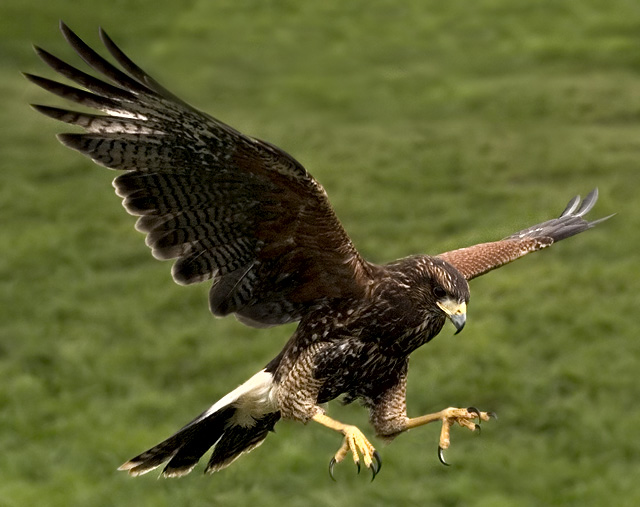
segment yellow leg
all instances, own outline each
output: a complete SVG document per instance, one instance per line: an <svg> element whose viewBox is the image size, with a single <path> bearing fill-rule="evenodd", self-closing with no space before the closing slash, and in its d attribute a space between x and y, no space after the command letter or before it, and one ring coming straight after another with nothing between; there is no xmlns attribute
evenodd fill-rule
<svg viewBox="0 0 640 507"><path fill-rule="evenodd" d="M356 426L344 424L329 417L323 414L317 414L311 419L316 422L341 433L344 435L343 443L330 462L329 471L331 477L335 480L333 473L333 468L336 463L340 463L346 456L351 451L354 462L360 472L360 456L361 454L365 466L371 470L374 479L381 467L381 461L379 455L373 446Z"/></svg>
<svg viewBox="0 0 640 507"><path fill-rule="evenodd" d="M477 419L479 421L483 420L487 421L492 417L496 417L494 413L490 412L481 412L474 407L470 407L466 409L454 408L450 407L439 412L409 419L406 424L406 429L410 429L425 425L437 421L442 422L438 452L439 459L445 465L449 464L444 460L443 451L450 446L450 430L454 423L456 423L473 431L479 430L480 426L473 421Z"/></svg>

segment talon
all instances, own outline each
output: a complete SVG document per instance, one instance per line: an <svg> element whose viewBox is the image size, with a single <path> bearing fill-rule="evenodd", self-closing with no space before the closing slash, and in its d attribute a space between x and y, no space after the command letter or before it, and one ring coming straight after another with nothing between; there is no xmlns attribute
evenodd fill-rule
<svg viewBox="0 0 640 507"><path fill-rule="evenodd" d="M471 406L466 409L468 413L475 414L475 415L478 420L478 423L476 423L476 427L479 429L482 418L480 410L473 406Z"/></svg>
<svg viewBox="0 0 640 507"><path fill-rule="evenodd" d="M380 456L377 450L373 452L373 458L374 458L377 464L377 467L376 474L380 472L382 465L381 457Z"/></svg>
<svg viewBox="0 0 640 507"><path fill-rule="evenodd" d="M480 424L478 423L476 423L474 429L475 432L476 430L479 436L481 433L481 429L482 429Z"/></svg>
<svg viewBox="0 0 640 507"><path fill-rule="evenodd" d="M493 412L488 412L487 415L490 418L494 418L492 419L498 420L498 418L497 413Z"/></svg>
<svg viewBox="0 0 640 507"><path fill-rule="evenodd" d="M360 474L362 467L363 459L364 461L364 466L372 469L374 476L378 473L380 458L375 456L374 457L375 449L364 436L359 429L353 426L348 426L340 430L344 435L343 443L336 454L334 455L329 464L329 473L331 478L335 481L334 468L336 464L342 462L348 453L351 453L354 463L357 468L357 473Z"/></svg>
<svg viewBox="0 0 640 507"><path fill-rule="evenodd" d="M373 451L375 452L372 455L373 459L370 466L372 473L372 477L371 482L372 482L380 471L382 465L381 464L381 460L379 455L377 451Z"/></svg>
<svg viewBox="0 0 640 507"><path fill-rule="evenodd" d="M331 479L335 482L337 482L334 476L333 470L336 463L336 461L335 457L332 457L330 461L329 468L329 472Z"/></svg>
<svg viewBox="0 0 640 507"><path fill-rule="evenodd" d="M446 466L450 466L450 464L445 461L443 451L444 451L442 447L440 445L438 448L438 457L441 463Z"/></svg>

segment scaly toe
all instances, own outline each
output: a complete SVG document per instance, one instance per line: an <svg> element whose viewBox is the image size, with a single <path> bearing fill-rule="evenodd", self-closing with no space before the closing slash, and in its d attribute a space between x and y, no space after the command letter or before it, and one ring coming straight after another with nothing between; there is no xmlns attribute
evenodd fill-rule
<svg viewBox="0 0 640 507"><path fill-rule="evenodd" d="M331 460L329 466L329 473L332 479L335 480L333 471L336 463L340 463L350 451L352 455L354 463L357 468L358 475L361 470L361 463L364 462L364 466L370 469L374 478L379 473L381 466L381 460L379 455L375 449L358 428L354 426L350 426L344 429L345 438L341 447L336 454Z"/></svg>

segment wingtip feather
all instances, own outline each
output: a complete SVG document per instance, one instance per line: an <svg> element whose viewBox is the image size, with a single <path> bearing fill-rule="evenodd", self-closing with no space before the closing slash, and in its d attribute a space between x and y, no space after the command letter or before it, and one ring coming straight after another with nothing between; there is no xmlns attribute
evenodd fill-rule
<svg viewBox="0 0 640 507"><path fill-rule="evenodd" d="M106 31L102 26L98 26L98 33L101 40L105 46L108 46L108 42L109 43L113 44L113 41Z"/></svg>
<svg viewBox="0 0 640 507"><path fill-rule="evenodd" d="M32 83L56 95L64 97L64 94L71 90L76 91L81 91L60 83L54 80L46 78L33 74L26 72L22 72L23 76Z"/></svg>
<svg viewBox="0 0 640 507"><path fill-rule="evenodd" d="M613 214L607 216L593 221L589 222L589 228L594 227L599 224L617 215L617 213L613 213Z"/></svg>
<svg viewBox="0 0 640 507"><path fill-rule="evenodd" d="M28 72L21 72L21 73L26 79L35 84L41 87L45 87L41 84L44 79L39 76L32 74Z"/></svg>
<svg viewBox="0 0 640 507"><path fill-rule="evenodd" d="M61 133L56 135L56 137L60 143L69 148L79 151L81 151L81 142L85 134L71 133Z"/></svg>
<svg viewBox="0 0 640 507"><path fill-rule="evenodd" d="M43 48L36 44L32 44L32 48L35 53L40 57L41 57L40 55L45 52L47 51L43 49Z"/></svg>
<svg viewBox="0 0 640 507"><path fill-rule="evenodd" d="M564 210L561 214L560 217L562 217L570 214L574 212L578 207L580 203L580 195L575 195L569 202Z"/></svg>
<svg viewBox="0 0 640 507"><path fill-rule="evenodd" d="M598 197L598 191L597 186L588 194L582 202L581 206L575 213L575 215L581 217L587 214L593 207L597 201Z"/></svg>
<svg viewBox="0 0 640 507"><path fill-rule="evenodd" d="M59 20L59 29L66 41L67 40L71 45L73 39L77 39L78 37L69 27L63 20Z"/></svg>
<svg viewBox="0 0 640 507"><path fill-rule="evenodd" d="M38 104L30 104L30 107L39 113L51 118L58 120L60 120L61 113L61 109L49 106Z"/></svg>

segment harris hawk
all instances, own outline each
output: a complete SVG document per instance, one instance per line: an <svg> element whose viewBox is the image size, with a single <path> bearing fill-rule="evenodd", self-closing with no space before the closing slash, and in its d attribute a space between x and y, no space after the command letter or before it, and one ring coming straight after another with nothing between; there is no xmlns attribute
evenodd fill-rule
<svg viewBox="0 0 640 507"><path fill-rule="evenodd" d="M171 275L179 285L210 281L209 308L215 316L235 315L242 323L259 328L298 321L297 328L280 353L261 370L170 437L119 467L136 476L165 464L162 474L169 477L188 474L212 446L206 472L220 471L244 453L260 445L281 418L303 422L313 421L343 434L342 444L330 461L330 471L350 453L359 470L361 461L375 476L382 466L379 454L359 428L328 417L323 404L340 396L347 402L358 400L369 410L371 424L379 437L390 440L407 430L433 422L442 423L438 454L444 464L443 452L450 444L450 428L455 424L473 430L493 413L470 408L449 408L413 419L406 414L406 386L409 355L440 332L448 318L460 332L465 324L469 292L468 281L520 257L587 230L603 220L588 221L584 217L598 199L595 189L583 200L576 196L558 217L498 240L436 255L415 255L382 265L368 262L359 254L334 213L323 187L292 157L275 146L242 133L174 96L129 59L101 29L100 39L119 67L98 54L61 22L60 28L66 40L98 77L79 70L39 47L34 48L41 60L80 88L26 73L28 79L51 93L103 114L81 112L35 104L35 110L57 120L82 127L86 132L59 134L61 143L120 173L112 182L128 213L139 217L136 223L156 259L175 259Z"/></svg>

